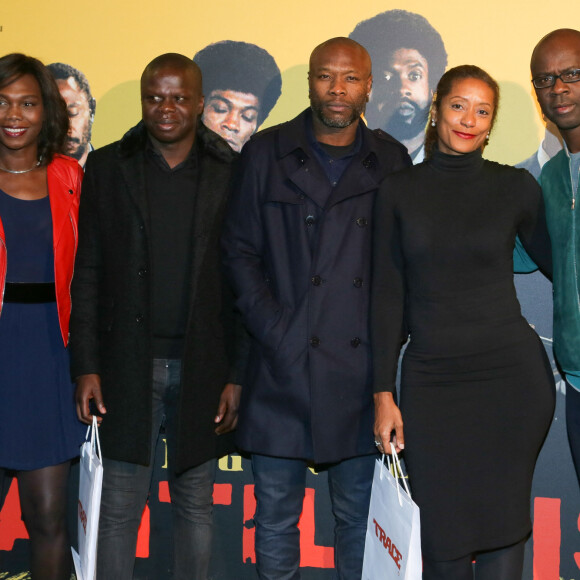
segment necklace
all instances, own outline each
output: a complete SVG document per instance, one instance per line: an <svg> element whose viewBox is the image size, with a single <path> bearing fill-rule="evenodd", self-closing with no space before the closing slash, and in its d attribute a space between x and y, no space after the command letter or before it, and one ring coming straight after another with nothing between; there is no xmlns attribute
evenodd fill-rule
<svg viewBox="0 0 580 580"><path fill-rule="evenodd" d="M11 174L24 174L34 170L35 169L40 166L40 165L42 161L42 156L40 156L38 160L33 167L23 170L13 170L0 166L0 170L7 172Z"/></svg>

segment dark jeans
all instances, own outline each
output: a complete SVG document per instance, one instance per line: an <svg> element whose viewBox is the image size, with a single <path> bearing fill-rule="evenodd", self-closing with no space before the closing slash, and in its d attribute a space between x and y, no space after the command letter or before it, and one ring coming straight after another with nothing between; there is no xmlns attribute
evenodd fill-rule
<svg viewBox="0 0 580 580"><path fill-rule="evenodd" d="M300 556L298 523L304 499L307 462L297 459L278 458L253 454L252 459L257 505L254 519L256 528L255 543L258 576L263 580L298 580L300 576L299 568ZM335 520L335 578L342 580L361 580L362 564L375 456L370 455L350 459L328 466L328 480L333 513Z"/></svg>
<svg viewBox="0 0 580 580"><path fill-rule="evenodd" d="M573 460L578 480L580 484L580 392L566 381L566 420L568 437Z"/></svg>
<svg viewBox="0 0 580 580"><path fill-rule="evenodd" d="M142 514L150 489L154 466L155 448L160 440L159 435L161 427L165 424L168 454L168 479L172 505L174 549L173 560L173 578L177 580L206 580L208 571L212 537L213 482L215 478L216 460L211 460L176 476L172 468L172 458L175 451L175 424L180 381L181 360L154 359L153 372L153 421L150 465L145 466L119 461L104 459L103 463L104 473L99 531L97 565L97 580L130 580L133 574L138 530Z"/></svg>

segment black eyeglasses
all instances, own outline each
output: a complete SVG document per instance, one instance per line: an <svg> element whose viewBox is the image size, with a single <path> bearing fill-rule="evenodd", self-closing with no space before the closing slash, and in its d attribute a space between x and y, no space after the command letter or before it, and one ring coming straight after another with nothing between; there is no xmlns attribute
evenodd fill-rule
<svg viewBox="0 0 580 580"><path fill-rule="evenodd" d="M538 89L548 88L553 86L558 78L564 83L574 83L580 81L580 69L570 69L572 70L565 71L559 75L547 74L536 77L532 79L533 86Z"/></svg>

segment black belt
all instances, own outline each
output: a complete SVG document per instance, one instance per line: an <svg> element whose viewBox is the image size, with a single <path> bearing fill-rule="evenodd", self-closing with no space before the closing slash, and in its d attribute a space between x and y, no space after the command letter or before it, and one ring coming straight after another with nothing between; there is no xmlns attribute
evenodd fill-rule
<svg viewBox="0 0 580 580"><path fill-rule="evenodd" d="M55 283L23 283L5 282L4 302L19 303L41 303L56 302Z"/></svg>

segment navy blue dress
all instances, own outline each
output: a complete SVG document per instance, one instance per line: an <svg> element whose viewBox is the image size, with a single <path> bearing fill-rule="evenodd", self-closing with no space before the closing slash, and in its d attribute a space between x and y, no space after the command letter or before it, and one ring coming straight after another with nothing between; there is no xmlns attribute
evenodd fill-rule
<svg viewBox="0 0 580 580"><path fill-rule="evenodd" d="M84 436L85 427L77 420L74 399L74 387L70 379L68 353L64 346L60 330L56 302L36 304L4 303L0 317L0 467L17 470L31 470L58 464L77 456ZM5 233L7 252L7 282L54 282L54 264L51 209L48 197L37 200L21 200L8 195L0 189L0 214Z"/></svg>

